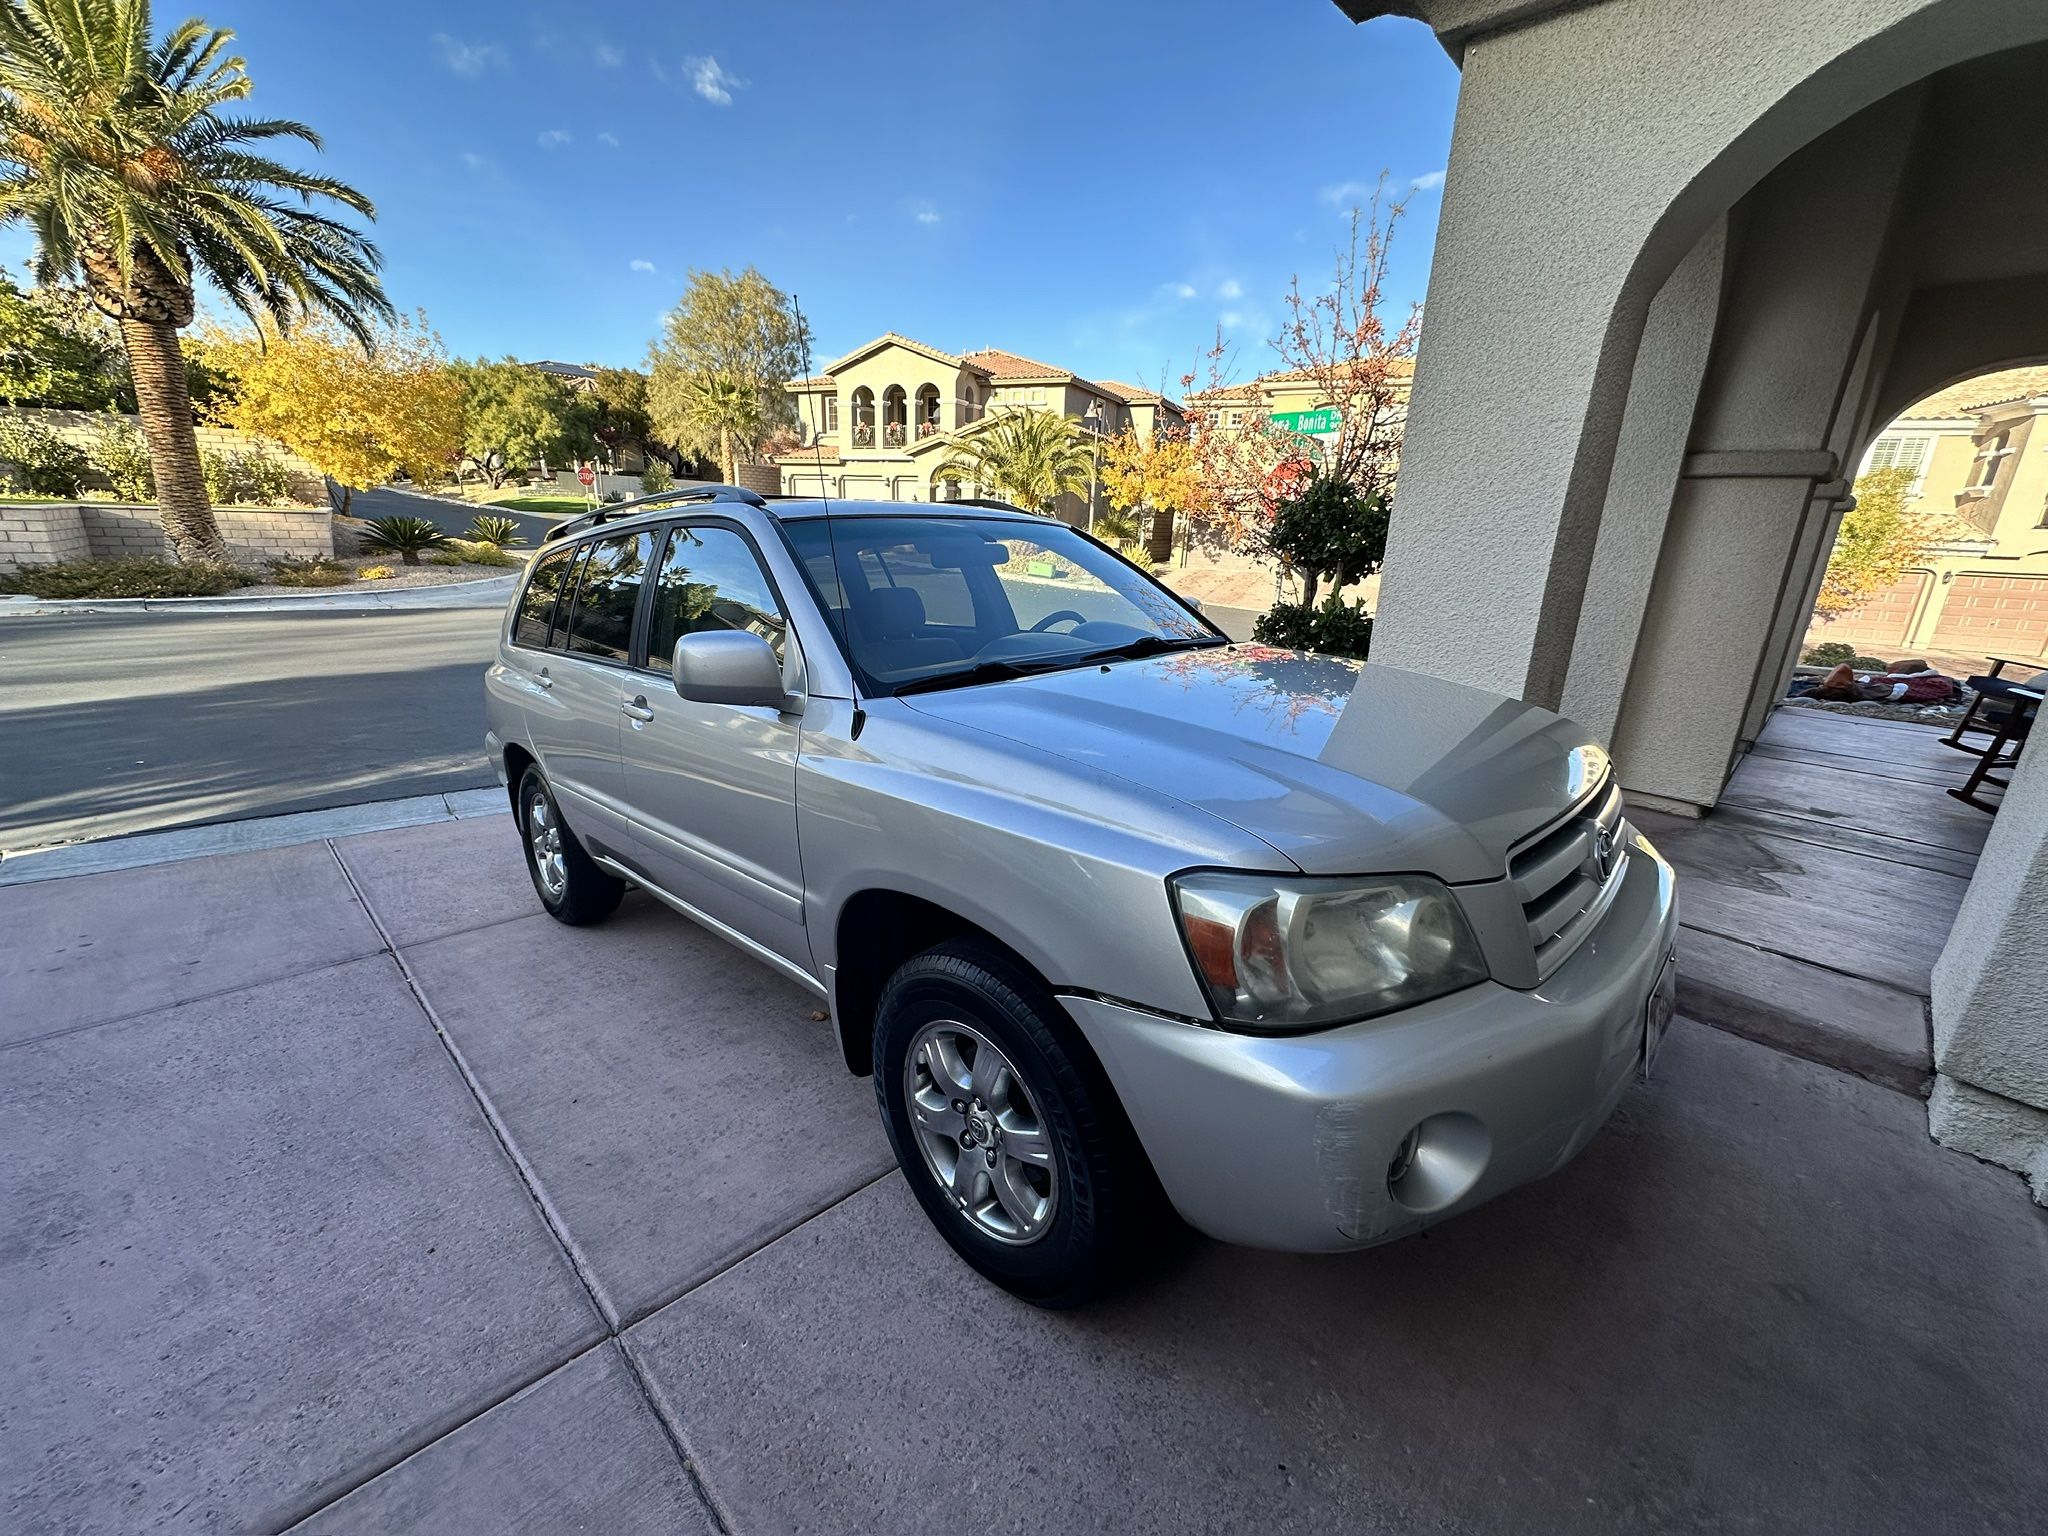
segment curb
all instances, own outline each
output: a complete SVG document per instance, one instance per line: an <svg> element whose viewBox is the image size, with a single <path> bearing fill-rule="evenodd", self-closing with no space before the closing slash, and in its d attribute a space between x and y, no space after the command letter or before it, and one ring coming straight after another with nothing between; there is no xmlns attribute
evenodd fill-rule
<svg viewBox="0 0 2048 1536"><path fill-rule="evenodd" d="M254 851L437 822L510 814L504 788L486 787L410 797L22 850L0 850L0 888L168 863L226 853Z"/></svg>
<svg viewBox="0 0 2048 1536"><path fill-rule="evenodd" d="M45 599L23 596L0 596L0 617L27 617L73 613L175 612L180 613L256 613L318 609L356 611L413 608L502 608L520 576L516 570L504 576L392 589L388 591L362 590L345 593L312 591L303 596L230 596L173 598Z"/></svg>

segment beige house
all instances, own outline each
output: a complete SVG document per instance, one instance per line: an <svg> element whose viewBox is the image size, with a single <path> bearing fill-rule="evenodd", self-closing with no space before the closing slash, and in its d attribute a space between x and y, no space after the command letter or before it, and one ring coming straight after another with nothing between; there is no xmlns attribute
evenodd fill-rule
<svg viewBox="0 0 2048 1536"><path fill-rule="evenodd" d="M1276 418L1331 409L1333 405L1312 372L1303 368L1267 373L1247 382L1191 392L1187 399L1187 410L1214 414L1216 426L1226 429L1240 426L1258 417ZM1405 399L1405 388L1397 386L1397 395ZM1407 371L1412 377L1412 364Z"/></svg>
<svg viewBox="0 0 2048 1536"><path fill-rule="evenodd" d="M1842 640L1891 660L1894 654L1917 650L2026 659L2048 657L2048 425L2048 368L2033 367L1986 375L1929 396L1889 425L1864 454L1859 472L1898 467L1915 472L1913 511L1954 517L1954 535L1929 549L1912 570L1860 610L1809 628L1807 641Z"/></svg>
<svg viewBox="0 0 2048 1536"><path fill-rule="evenodd" d="M997 494L994 488L949 485L937 475L962 437L1004 410L1052 411L1078 418L1089 431L1108 438L1129 428L1144 436L1183 417L1180 406L1156 392L1123 383L1090 381L1066 369L991 348L954 356L891 331L834 361L823 374L785 385L797 398L802 447L777 456L784 492L859 500L942 500ZM1091 498L1065 497L1057 515L1084 527L1103 506L1099 486Z"/></svg>

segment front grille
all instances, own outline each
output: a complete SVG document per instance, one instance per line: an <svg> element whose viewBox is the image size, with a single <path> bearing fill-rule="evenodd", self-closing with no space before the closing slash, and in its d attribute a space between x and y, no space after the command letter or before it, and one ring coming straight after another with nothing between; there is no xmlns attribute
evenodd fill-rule
<svg viewBox="0 0 2048 1536"><path fill-rule="evenodd" d="M1598 919L1618 883L1626 861L1623 804L1619 788L1610 779L1561 821L1510 853L1508 876L1525 921L1539 979L1547 975L1573 951Z"/></svg>

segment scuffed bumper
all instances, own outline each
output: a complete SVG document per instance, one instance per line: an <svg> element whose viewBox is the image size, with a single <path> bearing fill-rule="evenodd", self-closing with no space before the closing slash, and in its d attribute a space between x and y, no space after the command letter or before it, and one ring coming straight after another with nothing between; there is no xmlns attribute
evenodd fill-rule
<svg viewBox="0 0 2048 1536"><path fill-rule="evenodd" d="M1096 998L1061 999L1100 1058L1175 1208L1191 1225L1219 1240L1296 1251L1334 1251L1368 1246L1421 1228L1558 1169L1579 1151L1606 1120L1636 1073L1646 1002L1676 939L1677 916L1672 870L1637 833L1620 891L1600 927L1537 990L1520 992L1491 982L1379 1019L1294 1038L1263 1038L1198 1027ZM1403 1145L1417 1126L1422 1132L1410 1158ZM1389 1183L1397 1159L1408 1173Z"/></svg>

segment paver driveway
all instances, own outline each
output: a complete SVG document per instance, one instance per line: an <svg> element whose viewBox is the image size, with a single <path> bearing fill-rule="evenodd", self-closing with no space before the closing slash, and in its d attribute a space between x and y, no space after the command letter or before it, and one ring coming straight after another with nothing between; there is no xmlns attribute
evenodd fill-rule
<svg viewBox="0 0 2048 1536"><path fill-rule="evenodd" d="M1152 1279L1084 1314L1044 1315L991 1290L951 1258L891 1170L866 1083L847 1077L810 998L652 904L633 898L609 926L570 932L537 914L508 819L497 816L0 890L0 1530L662 1530L953 1532L964 1530L2024 1530L2048 1501L2048 1223L2014 1178L1931 1146L1918 1100L1713 1030L1681 1024L1650 1082L1571 1168L1416 1240L1344 1259L1296 1259L1187 1241L1161 1253Z"/></svg>

